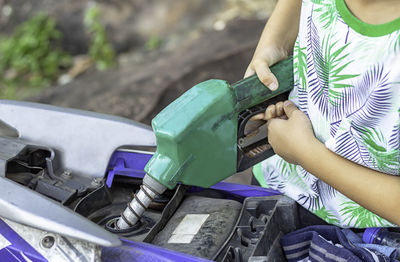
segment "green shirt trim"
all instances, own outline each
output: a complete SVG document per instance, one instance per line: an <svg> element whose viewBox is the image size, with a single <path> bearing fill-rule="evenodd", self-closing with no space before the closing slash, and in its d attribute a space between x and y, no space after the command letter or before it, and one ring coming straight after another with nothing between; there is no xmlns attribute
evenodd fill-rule
<svg viewBox="0 0 400 262"><path fill-rule="evenodd" d="M376 24L370 24L362 21L355 17L348 8L344 0L336 0L336 7L339 13L343 19L352 29L361 34L366 36L373 37L377 37L386 35L400 29L400 17L394 20L387 23L375 25Z"/></svg>

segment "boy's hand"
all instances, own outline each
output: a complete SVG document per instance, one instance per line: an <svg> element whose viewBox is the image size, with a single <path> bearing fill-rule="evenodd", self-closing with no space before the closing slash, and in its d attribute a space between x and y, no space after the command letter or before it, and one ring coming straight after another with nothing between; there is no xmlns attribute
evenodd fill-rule
<svg viewBox="0 0 400 262"><path fill-rule="evenodd" d="M271 119L276 118L287 119L287 117L284 111L284 102L282 101L276 104L270 105L266 108L265 112L263 113L258 114L252 117L250 120L254 121L257 120L263 120L267 121Z"/></svg>
<svg viewBox="0 0 400 262"><path fill-rule="evenodd" d="M282 101L275 104L269 105L266 109L264 113L260 113L251 117L250 120L246 126L245 133L245 134L250 133L256 130L267 121L273 118L276 118L287 119L287 117L284 111L283 106L284 102Z"/></svg>
<svg viewBox="0 0 400 262"><path fill-rule="evenodd" d="M307 116L301 111L290 101L285 101L283 104L283 110L287 119L277 118L278 117L269 118L267 123L268 127L268 143L273 147L274 152L290 163L299 165L303 157L307 155L311 144L316 141L312 127L311 122Z"/></svg>
<svg viewBox="0 0 400 262"><path fill-rule="evenodd" d="M275 75L271 72L270 67L274 64L286 58L288 56L283 51L277 48L273 48L269 47L270 48L263 48L260 52L256 52L245 73L244 78L248 77L256 73L261 82L272 91L277 90L279 85L278 81Z"/></svg>

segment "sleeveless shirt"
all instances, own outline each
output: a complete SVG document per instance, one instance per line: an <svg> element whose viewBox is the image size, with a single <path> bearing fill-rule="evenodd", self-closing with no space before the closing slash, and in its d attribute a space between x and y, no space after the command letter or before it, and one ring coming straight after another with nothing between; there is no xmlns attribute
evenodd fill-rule
<svg viewBox="0 0 400 262"><path fill-rule="evenodd" d="M310 118L315 135L328 149L353 162L389 175L400 175L400 169L400 41L400 18L385 24L373 25L361 21L352 14L343 0L303 0L298 36L296 40L293 53L295 86L289 98L303 112ZM394 225L357 204L298 165L289 164L276 155L253 167L253 172L261 185L281 191L315 214L329 223L344 227L360 227L394 226Z"/></svg>

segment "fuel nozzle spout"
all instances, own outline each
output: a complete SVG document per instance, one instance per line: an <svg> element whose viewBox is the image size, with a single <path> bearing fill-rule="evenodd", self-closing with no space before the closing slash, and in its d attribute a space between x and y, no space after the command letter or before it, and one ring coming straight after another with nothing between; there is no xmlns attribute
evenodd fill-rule
<svg viewBox="0 0 400 262"><path fill-rule="evenodd" d="M134 197L132 201L129 203L127 207L121 215L117 222L117 228L121 230L128 229L134 226L141 218L144 212L156 196L162 194L166 189L166 187L148 175L146 175L143 180L143 184L138 192Z"/></svg>

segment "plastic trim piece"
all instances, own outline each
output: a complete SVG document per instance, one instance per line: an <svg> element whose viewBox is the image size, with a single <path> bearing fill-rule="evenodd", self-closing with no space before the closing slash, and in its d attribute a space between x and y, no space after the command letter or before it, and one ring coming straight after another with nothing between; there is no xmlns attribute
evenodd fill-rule
<svg viewBox="0 0 400 262"><path fill-rule="evenodd" d="M121 243L118 237L108 232L104 229L69 209L52 200L45 197L40 194L14 182L4 177L0 177L0 211L0 216L15 222L34 227L43 230L79 239L97 244L103 246L119 246Z"/></svg>
<svg viewBox="0 0 400 262"><path fill-rule="evenodd" d="M156 142L155 137L150 127L140 123L119 117L97 113L73 109L63 108L53 106L34 103L15 101L0 100L0 121L18 131L19 137L29 143L38 144L52 148L56 151L56 155L60 158L58 164L55 168L66 170L86 176L91 177L104 177L108 161L115 150L125 146L155 146Z"/></svg>

